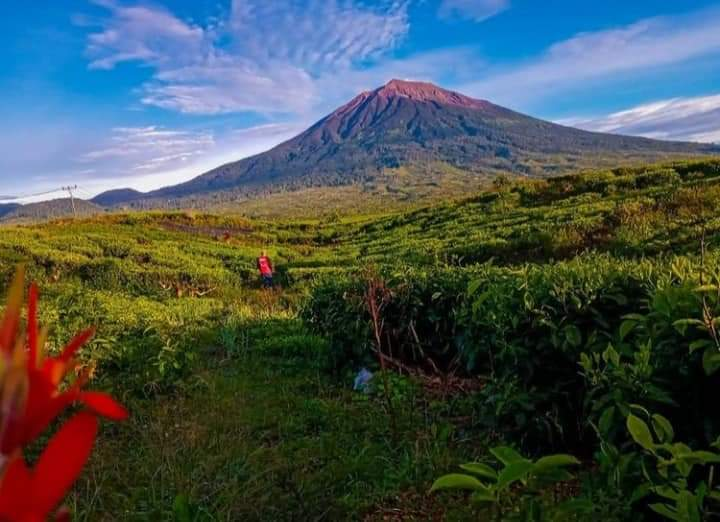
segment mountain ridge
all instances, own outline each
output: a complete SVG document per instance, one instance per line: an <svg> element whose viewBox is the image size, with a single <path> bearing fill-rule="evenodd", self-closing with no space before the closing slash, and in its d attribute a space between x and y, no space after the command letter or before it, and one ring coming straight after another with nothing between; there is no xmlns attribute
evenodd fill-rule
<svg viewBox="0 0 720 522"><path fill-rule="evenodd" d="M671 157L720 153L720 146L685 142L672 142L580 130L531 117L483 100L477 99L424 82L392 80L379 88L361 93L298 135L260 154L222 165L184 183L133 196L130 200L115 199L114 205L143 200L163 200L196 197L216 193L231 193L245 196L279 187L289 189L362 183L375 178L388 169L432 163L445 164L478 176L504 172L533 177L547 177L580 169L602 166L606 163L667 159ZM94 199L107 197L107 192Z"/></svg>

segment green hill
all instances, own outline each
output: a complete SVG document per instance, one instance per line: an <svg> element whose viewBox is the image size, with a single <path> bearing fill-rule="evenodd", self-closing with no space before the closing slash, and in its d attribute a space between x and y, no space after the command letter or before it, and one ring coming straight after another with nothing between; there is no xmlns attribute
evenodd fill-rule
<svg viewBox="0 0 720 522"><path fill-rule="evenodd" d="M556 477L563 485L528 489L519 479L504 491L499 513L504 517L535 502L558 520L652 520L653 507L703 487L714 493L697 500L708 513L714 510L717 486L706 482L710 464L716 462L720 422L712 396L720 383L713 326L720 313L720 159L600 170L536 181L495 177L492 189L412 209L378 209L373 213L315 218L258 218L190 212L115 213L0 228L0 281L5 291L16 264L23 262L42 290L41 322L49 327L49 348L58 349L81 328L97 324L97 336L81 355L83 368L92 368L92 388L107 389L130 406L131 420L103 429L88 470L69 501L79 519L336 520L426 519L471 520L493 514L486 504L472 505L464 495L427 494L434 480L467 461L500 467L487 449L503 445L534 459L554 453L573 454L583 463ZM254 259L265 248L276 266L276 290L261 290ZM353 379L362 366L377 374L369 393L352 391ZM674 450L680 460L656 466ZM379 321L373 322L370 301L379 305ZM388 370L383 380L378 349ZM681 460L698 472L684 474Z"/></svg>

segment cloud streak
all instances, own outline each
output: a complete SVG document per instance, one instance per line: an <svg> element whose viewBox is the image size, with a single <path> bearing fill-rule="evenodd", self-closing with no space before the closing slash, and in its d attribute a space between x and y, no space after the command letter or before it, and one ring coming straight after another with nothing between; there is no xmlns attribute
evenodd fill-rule
<svg viewBox="0 0 720 522"><path fill-rule="evenodd" d="M535 59L509 67L485 71L486 79L465 84L462 88L469 93L503 102L532 99L536 100L555 95L560 91L580 88L588 89L591 81L634 76L720 51L720 9L709 9L688 15L673 17L659 17L642 20L629 26L589 33L581 33L570 39L556 43Z"/></svg>
<svg viewBox="0 0 720 522"><path fill-rule="evenodd" d="M292 0L267 1L259 0L234 0L228 17L219 22L202 27L182 21L169 12L157 7L130 7L108 0L101 3L110 14L100 22L100 31L89 34L86 52L92 69L111 69L121 62L136 62L151 68L154 77L141 88L143 104L191 114L216 114L247 111L266 113L302 113L311 110L322 97L316 83L319 77L333 74L338 76L375 62L402 41L409 28L407 14L408 0L383 0L372 7L363 2L352 0L311 0L307 6Z"/></svg>
<svg viewBox="0 0 720 522"><path fill-rule="evenodd" d="M579 118L562 121L562 123L590 130L642 136L660 139L720 143L720 94L710 96L686 98L677 98L645 104L626 110L595 118Z"/></svg>
<svg viewBox="0 0 720 522"><path fill-rule="evenodd" d="M443 0L440 6L439 15L445 18L459 17L469 19L477 22L481 22L494 16L506 10L510 7L510 0Z"/></svg>

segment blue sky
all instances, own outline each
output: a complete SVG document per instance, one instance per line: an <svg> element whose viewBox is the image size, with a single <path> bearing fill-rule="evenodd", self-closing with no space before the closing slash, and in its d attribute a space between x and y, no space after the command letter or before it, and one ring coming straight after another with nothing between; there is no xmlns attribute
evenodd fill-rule
<svg viewBox="0 0 720 522"><path fill-rule="evenodd" d="M653 0L583 2L565 0L86 0L3 2L0 16L0 195L27 195L77 183L80 195L89 196L105 189L129 186L146 190L188 179L222 163L262 151L293 135L362 90L374 88L393 78L426 80L533 115L585 128L671 139L720 142L720 2Z"/></svg>

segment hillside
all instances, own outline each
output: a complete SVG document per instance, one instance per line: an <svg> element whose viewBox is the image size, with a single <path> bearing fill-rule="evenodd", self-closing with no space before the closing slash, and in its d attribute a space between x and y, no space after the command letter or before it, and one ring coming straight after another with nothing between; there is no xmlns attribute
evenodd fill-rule
<svg viewBox="0 0 720 522"><path fill-rule="evenodd" d="M15 203L8 203L4 204L0 204L0 219L4 218L3 217L19 208L22 205Z"/></svg>
<svg viewBox="0 0 720 522"><path fill-rule="evenodd" d="M0 216L1 221L9 222L28 221L41 221L74 216L89 216L99 214L105 212L102 207L91 202L79 199L74 199L74 210L73 203L70 198L60 198L52 200L18 206L12 209L8 212Z"/></svg>
<svg viewBox="0 0 720 522"><path fill-rule="evenodd" d="M433 183L433 176L449 169L459 170L469 178L487 182L489 177L501 172L541 178L575 171L579 168L605 166L677 156L688 156L720 152L718 146L664 141L590 132L559 125L527 116L482 100L478 100L426 83L393 80L381 88L361 94L296 137L264 153L219 167L185 183L147 193L143 198L167 202L168 199L214 197L219 200L271 191L312 187L330 187L355 183L371 183L394 169L402 168L417 182ZM114 199L115 203L130 202L138 196L134 193L129 200Z"/></svg>
<svg viewBox="0 0 720 522"><path fill-rule="evenodd" d="M718 484L703 485L710 464L719 462L720 415L712 398L720 384L720 364L711 326L720 315L720 159L587 172L545 180L498 180L493 189L410 211L320 220L258 220L194 212L140 212L108 214L38 225L0 227L0 289L4 292L19 261L40 285L40 325L49 328L48 346L55 352L84 327L97 326L97 336L79 352L78 369L92 368L90 389L113 392L132 412L127 422L104 426L87 469L67 500L78 520L138 519L163 520L508 520L534 498L549 520L595 521L658 520L648 513L666 498L649 489L651 478L672 494L678 482L674 463L667 477L651 475L666 452L675 451L698 472L684 477L689 488L713 491L698 502L717 513ZM429 492L434 480L466 462L483 462L461 471L480 470L493 479L508 455L527 471L529 462L557 453L564 456L544 460L573 464L536 494L519 479L504 489L501 506L472 503L468 496ZM276 267L274 290L261 290L254 262L261 249L267 249ZM366 391L352 390L360 367L376 374ZM380 336L373 329L371 302L380 302ZM611 448L622 448L622 459L606 460ZM387 372L379 364L378 351L387 356ZM651 427L627 429L628 420Z"/></svg>
<svg viewBox="0 0 720 522"><path fill-rule="evenodd" d="M131 189L119 189L103 192L89 201L99 206L110 207L120 204L129 203L142 197L144 193Z"/></svg>

